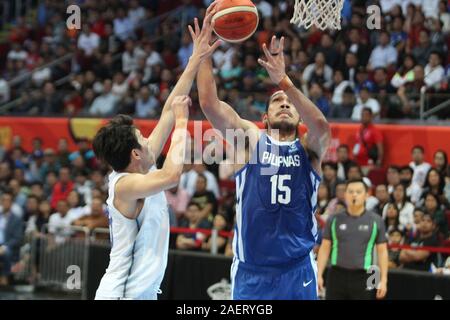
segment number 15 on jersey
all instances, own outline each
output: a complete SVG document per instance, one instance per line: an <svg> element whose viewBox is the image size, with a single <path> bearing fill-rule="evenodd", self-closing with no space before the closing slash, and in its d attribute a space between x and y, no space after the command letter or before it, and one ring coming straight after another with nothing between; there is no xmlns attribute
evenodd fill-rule
<svg viewBox="0 0 450 320"><path fill-rule="evenodd" d="M291 200L291 190L289 186L285 185L286 182L291 180L291 175L275 175L270 178L271 184L271 204L289 204Z"/></svg>

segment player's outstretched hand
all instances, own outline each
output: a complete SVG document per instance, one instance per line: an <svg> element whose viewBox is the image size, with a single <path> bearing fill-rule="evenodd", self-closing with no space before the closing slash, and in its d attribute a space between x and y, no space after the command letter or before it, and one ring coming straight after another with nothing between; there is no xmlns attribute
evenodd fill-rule
<svg viewBox="0 0 450 320"><path fill-rule="evenodd" d="M189 24L188 28L192 38L193 42L193 50L192 57L197 57L201 60L207 58L220 46L221 42L220 40L216 40L215 42L210 45L212 33L214 25L212 21L212 17L216 12L216 8L217 2L215 1L208 7L203 24L202 29L200 29L197 17L194 20L194 29Z"/></svg>
<svg viewBox="0 0 450 320"><path fill-rule="evenodd" d="M265 43L261 46L265 55L266 60L258 59L258 63L266 69L272 81L277 85L281 82L282 79L286 76L285 69L285 64L283 51L284 49L284 37L281 38L277 47L276 42L276 38L274 35L271 40L270 51Z"/></svg>
<svg viewBox="0 0 450 320"><path fill-rule="evenodd" d="M171 106L176 120L187 120L189 116L189 108L192 104L190 97L186 95L182 95L180 96L176 96L173 101Z"/></svg>

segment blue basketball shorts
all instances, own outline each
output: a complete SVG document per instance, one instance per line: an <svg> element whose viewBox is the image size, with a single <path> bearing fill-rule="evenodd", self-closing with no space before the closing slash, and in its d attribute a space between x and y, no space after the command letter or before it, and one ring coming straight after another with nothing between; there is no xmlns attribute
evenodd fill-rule
<svg viewBox="0 0 450 320"><path fill-rule="evenodd" d="M265 266L255 266L240 262L235 256L231 270L232 300L317 300L317 269L315 260L312 251L309 256L284 266L277 267Z"/></svg>

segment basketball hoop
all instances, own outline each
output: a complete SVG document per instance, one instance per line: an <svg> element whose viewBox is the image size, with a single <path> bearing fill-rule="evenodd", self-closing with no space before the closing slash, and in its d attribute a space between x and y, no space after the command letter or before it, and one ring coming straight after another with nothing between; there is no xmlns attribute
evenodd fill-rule
<svg viewBox="0 0 450 320"><path fill-rule="evenodd" d="M294 14L290 22L299 26L299 27L310 28L313 24L321 30L330 29L341 30L341 13L343 6L344 0L295 0Z"/></svg>

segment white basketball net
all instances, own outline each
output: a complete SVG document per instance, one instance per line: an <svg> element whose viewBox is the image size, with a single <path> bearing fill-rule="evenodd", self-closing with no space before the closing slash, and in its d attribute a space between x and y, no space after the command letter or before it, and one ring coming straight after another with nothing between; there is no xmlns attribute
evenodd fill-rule
<svg viewBox="0 0 450 320"><path fill-rule="evenodd" d="M309 28L313 25L322 30L329 29L341 30L341 13L343 6L344 0L295 0L294 14L290 22L296 24L300 27Z"/></svg>

